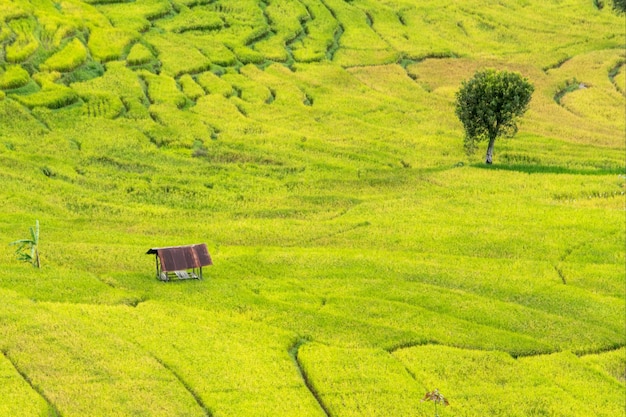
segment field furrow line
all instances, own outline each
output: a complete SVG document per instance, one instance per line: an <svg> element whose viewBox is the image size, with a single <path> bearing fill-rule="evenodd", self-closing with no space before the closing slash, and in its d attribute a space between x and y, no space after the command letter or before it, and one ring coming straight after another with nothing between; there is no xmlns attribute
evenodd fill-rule
<svg viewBox="0 0 626 417"><path fill-rule="evenodd" d="M609 72L609 79L619 93L626 96L626 91L622 89L622 87L618 83L615 78L626 70L626 60L620 60Z"/></svg>
<svg viewBox="0 0 626 417"><path fill-rule="evenodd" d="M574 79L566 81L564 86L555 93L553 98L555 102L564 109L569 112L577 116L584 117L566 106L562 101L564 97L568 94L578 90L588 88L585 83L581 82L574 78Z"/></svg>
<svg viewBox="0 0 626 417"><path fill-rule="evenodd" d="M329 61L332 61L336 52L339 49L340 45L339 41L345 30L343 24L337 17L335 10L330 7L325 0L320 0L321 4L327 9L332 17L338 22L338 26L336 31L335 31L333 39L333 43L327 48L326 56Z"/></svg>
<svg viewBox="0 0 626 417"><path fill-rule="evenodd" d="M596 349L585 351L573 351L572 353L579 357L582 357L591 355L595 355L614 352L626 347L626 342L615 343L615 344Z"/></svg>
<svg viewBox="0 0 626 417"><path fill-rule="evenodd" d="M572 56L568 56L558 60L558 61L553 64L543 67L542 69L544 73L548 74L549 71L554 69L558 69L573 58Z"/></svg>
<svg viewBox="0 0 626 417"><path fill-rule="evenodd" d="M562 264L566 262L573 252L579 251L593 242L587 241L583 241L576 244L567 247L556 263L553 264L553 267L563 283L563 284L567 285L567 277L564 272L562 268ZM620 232L618 231L610 234L611 237Z"/></svg>
<svg viewBox="0 0 626 417"><path fill-rule="evenodd" d="M36 392L41 396L48 405L50 417L63 417L63 416L55 405L46 395L41 388L34 384L28 375L17 365L16 361L12 358L7 350L3 350L2 353L5 358L9 361L15 370L28 385Z"/></svg>
<svg viewBox="0 0 626 417"><path fill-rule="evenodd" d="M565 274L561 268L560 269L559 265L555 264L553 266L557 274L561 280L564 285L567 285L567 280Z"/></svg>
<svg viewBox="0 0 626 417"><path fill-rule="evenodd" d="M363 11L366 17L366 20L367 24L374 33L391 49L395 49L391 44L375 27L375 21L373 16L371 12L366 10Z"/></svg>
<svg viewBox="0 0 626 417"><path fill-rule="evenodd" d="M336 231L322 235L313 237L304 242L300 239L293 243L287 246L298 246L304 243L310 244L321 240L338 236L352 231L360 228L370 226L370 222L366 221L351 225Z"/></svg>
<svg viewBox="0 0 626 417"><path fill-rule="evenodd" d="M469 317L462 314L456 314L452 311L447 312L431 305L423 305L417 306L405 301L392 298L386 299L390 304L402 305L412 310L422 310L445 318L449 318L459 323L474 324L483 329L489 329L506 334L513 335L532 341L534 347L530 349L512 349L501 346L502 350L515 357L539 354L546 354L569 350L576 354L583 354L587 352L597 352L612 349L616 346L621 347L623 342L615 340L617 330L612 330L611 340L607 340L603 344L592 347L581 344L574 346L581 341L575 339L559 340L557 344L540 333L529 331L523 331L515 326L510 326L505 322L478 320L473 320ZM471 349L484 350L475 343L466 344L467 342L449 340L445 341L437 340L437 336L430 336L431 340L413 342L409 340L394 345L384 350L391 351L399 350L407 346L429 344L436 344L462 348L472 345ZM511 301L499 300L503 303L515 306L520 306L528 312L537 311L547 320L552 318L556 321L560 321L564 318L551 312ZM596 321L579 320L580 325L591 328L604 328ZM367 297L355 297L362 299L365 306L368 300L375 301ZM566 321L562 324L574 326L574 321Z"/></svg>
<svg viewBox="0 0 626 417"><path fill-rule="evenodd" d="M267 39L271 37L276 36L276 31L272 29L272 22L267 12L268 2L267 0L260 0L259 4L259 8L261 9L265 24L267 26L267 30L265 31L257 37L253 38L247 45L254 49L254 44Z"/></svg>
<svg viewBox="0 0 626 417"><path fill-rule="evenodd" d="M33 112L29 107L23 104L19 101L18 100L14 100L17 104L21 106L28 114L31 117L39 123L48 131L52 131L51 127L50 127L46 121L34 113ZM9 97L8 100L12 100Z"/></svg>
<svg viewBox="0 0 626 417"><path fill-rule="evenodd" d="M402 350L426 346L441 346L454 348L469 351L490 352L495 350L491 349L469 348L447 344L439 343L435 341L427 341L429 342L402 343L384 350L391 355ZM571 351L575 355L580 358L587 356L594 355L604 354L618 351L626 347L626 341L601 348L587 351ZM548 356L569 351L570 350L559 350L540 352L542 351L513 354L504 350L496 350L494 351L505 353L515 359ZM410 375L414 377L411 371L407 368Z"/></svg>
<svg viewBox="0 0 626 417"><path fill-rule="evenodd" d="M332 417L326 405L325 405L317 391L313 385L303 366L298 357L299 348L303 345L309 341L300 337L288 351L290 356L294 362L299 374L302 378L305 385L308 390L315 399L324 413L328 417Z"/></svg>
<svg viewBox="0 0 626 417"><path fill-rule="evenodd" d="M164 368L171 373L194 399L197 404L202 410L205 416L206 417L214 417L211 411L206 405L198 393L193 389L189 383L187 383L181 375L169 365L151 352L147 351L145 352L149 355L158 363Z"/></svg>

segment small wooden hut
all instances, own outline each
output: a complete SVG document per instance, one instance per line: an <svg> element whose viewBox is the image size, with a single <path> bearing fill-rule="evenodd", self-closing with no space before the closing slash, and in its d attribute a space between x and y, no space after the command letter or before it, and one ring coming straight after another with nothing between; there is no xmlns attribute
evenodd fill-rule
<svg viewBox="0 0 626 417"><path fill-rule="evenodd" d="M206 244L199 244L153 248L149 249L146 254L156 254L156 278L163 281L168 281L172 279L202 279L202 268L213 264L209 253Z"/></svg>

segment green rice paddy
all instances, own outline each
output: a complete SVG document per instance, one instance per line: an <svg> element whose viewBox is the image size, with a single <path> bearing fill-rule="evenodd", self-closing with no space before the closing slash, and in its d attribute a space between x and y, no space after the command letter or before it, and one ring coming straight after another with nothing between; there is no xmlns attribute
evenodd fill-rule
<svg viewBox="0 0 626 417"><path fill-rule="evenodd" d="M437 409L440 416L618 416L624 413L626 363L625 320L626 64L624 18L592 1L263 0L6 0L0 5L0 416L158 416L331 416L433 416L433 404L419 401L437 387L451 404ZM454 99L461 82L486 67L519 71L533 83L536 92L514 138L497 140L493 167L482 163L484 148L470 158L463 153L463 127L454 114ZM154 257L145 255L148 248L206 242L215 265L204 269L204 280L161 282L155 279ZM38 219L42 269L17 260L10 242L23 238Z"/></svg>

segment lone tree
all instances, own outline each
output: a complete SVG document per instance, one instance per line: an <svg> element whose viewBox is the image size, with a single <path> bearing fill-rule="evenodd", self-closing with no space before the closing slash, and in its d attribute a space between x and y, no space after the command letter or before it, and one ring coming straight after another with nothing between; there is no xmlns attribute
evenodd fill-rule
<svg viewBox="0 0 626 417"><path fill-rule="evenodd" d="M476 150L476 143L485 140L489 141L486 157L486 164L492 163L495 140L501 136L512 137L517 131L516 121L526 110L531 98L534 88L529 82L518 73L488 69L476 73L472 79L463 82L461 87L456 96L456 113L464 126L466 134L464 144L468 156Z"/></svg>

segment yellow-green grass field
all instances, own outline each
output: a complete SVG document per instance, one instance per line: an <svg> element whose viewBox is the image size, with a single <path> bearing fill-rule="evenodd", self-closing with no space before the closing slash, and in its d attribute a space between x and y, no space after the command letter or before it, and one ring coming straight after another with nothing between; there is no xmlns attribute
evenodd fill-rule
<svg viewBox="0 0 626 417"><path fill-rule="evenodd" d="M12 0L0 4L0 416L92 417L137 416L285 417L434 416L434 403L420 401L427 392L439 389L450 403L437 409L440 416L621 416L626 405L625 209L626 175L626 61L624 19L606 2L571 0L429 1L407 0ZM497 139L493 166L483 164L484 147L470 157L463 152L463 127L454 114L455 94L462 82L484 67L521 72L536 88L515 137ZM155 257L146 255L148 248L206 242L214 263L200 280L161 282L155 278ZM39 220L41 269L17 259L12 241L25 238Z"/></svg>

